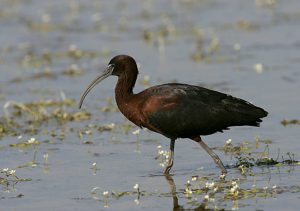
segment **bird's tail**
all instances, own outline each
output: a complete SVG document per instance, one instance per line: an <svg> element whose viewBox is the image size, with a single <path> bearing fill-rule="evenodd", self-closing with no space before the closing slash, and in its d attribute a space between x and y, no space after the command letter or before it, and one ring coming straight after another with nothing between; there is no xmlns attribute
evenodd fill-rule
<svg viewBox="0 0 300 211"><path fill-rule="evenodd" d="M241 118L239 118L241 122L240 123L241 125L258 126L259 126L262 121L262 118L266 117L268 114L268 112L261 108L251 104L247 106L248 107L244 109L240 109L238 113L243 117Z"/></svg>

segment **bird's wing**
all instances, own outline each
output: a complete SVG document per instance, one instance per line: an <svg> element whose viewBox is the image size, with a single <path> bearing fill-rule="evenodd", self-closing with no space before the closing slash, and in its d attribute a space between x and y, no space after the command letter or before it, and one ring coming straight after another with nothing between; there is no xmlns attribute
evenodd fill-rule
<svg viewBox="0 0 300 211"><path fill-rule="evenodd" d="M262 112L263 110L241 99L235 98L229 95L218 92L201 87L182 84L167 84L156 87L153 91L149 90L149 97L144 101L142 110L147 119L149 124L158 129L165 135L169 137L190 137L196 135L206 135L226 129L230 126L241 125L257 125L260 120L259 118L263 116Z"/></svg>

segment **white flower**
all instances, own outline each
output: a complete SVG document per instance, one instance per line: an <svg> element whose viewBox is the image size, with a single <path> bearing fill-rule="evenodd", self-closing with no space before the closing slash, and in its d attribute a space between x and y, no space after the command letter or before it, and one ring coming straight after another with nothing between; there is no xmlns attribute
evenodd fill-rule
<svg viewBox="0 0 300 211"><path fill-rule="evenodd" d="M133 188L136 190L140 189L139 188L139 185L137 184L135 184Z"/></svg>
<svg viewBox="0 0 300 211"><path fill-rule="evenodd" d="M49 154L47 153L46 152L43 156L44 159L47 160L48 160Z"/></svg>
<svg viewBox="0 0 300 211"><path fill-rule="evenodd" d="M157 149L161 149L162 147L163 146L159 145L158 144Z"/></svg>
<svg viewBox="0 0 300 211"><path fill-rule="evenodd" d="M113 129L115 126L115 124L113 123L109 123L111 124L107 124L106 127L109 129Z"/></svg>
<svg viewBox="0 0 300 211"><path fill-rule="evenodd" d="M16 171L17 170L10 170L9 173L10 175L14 176Z"/></svg>
<svg viewBox="0 0 300 211"><path fill-rule="evenodd" d="M239 186L238 185L234 185L230 190L231 193L235 193L238 194L238 190Z"/></svg>
<svg viewBox="0 0 300 211"><path fill-rule="evenodd" d="M7 168L2 169L3 172L6 172L10 169Z"/></svg>
<svg viewBox="0 0 300 211"><path fill-rule="evenodd" d="M205 201L206 200L210 200L208 199L210 198L208 194L204 196Z"/></svg>
<svg viewBox="0 0 300 211"><path fill-rule="evenodd" d="M192 178L192 181L196 181L197 179L196 175L195 177L194 175Z"/></svg>
<svg viewBox="0 0 300 211"><path fill-rule="evenodd" d="M163 155L164 154L164 150L159 150L158 153L159 155Z"/></svg>
<svg viewBox="0 0 300 211"><path fill-rule="evenodd" d="M209 186L209 182L206 182L205 187L208 188Z"/></svg>
<svg viewBox="0 0 300 211"><path fill-rule="evenodd" d="M263 69L263 65L260 63L255 64L253 65L253 69L258 73L262 73Z"/></svg>
<svg viewBox="0 0 300 211"><path fill-rule="evenodd" d="M231 144L232 140L233 139L228 139L226 142L227 145Z"/></svg>
<svg viewBox="0 0 300 211"><path fill-rule="evenodd" d="M108 196L109 192L108 191L104 191L103 194L103 196Z"/></svg>
<svg viewBox="0 0 300 211"><path fill-rule="evenodd" d="M190 188L186 188L185 191L186 194L189 195L193 193L191 189Z"/></svg>
<svg viewBox="0 0 300 211"><path fill-rule="evenodd" d="M31 138L28 140L28 144L34 144L35 142L35 138Z"/></svg>
<svg viewBox="0 0 300 211"><path fill-rule="evenodd" d="M212 183L206 182L205 187L208 188L212 188L216 185L215 184L213 181Z"/></svg>
<svg viewBox="0 0 300 211"><path fill-rule="evenodd" d="M94 167L96 167L97 163L95 162L91 165Z"/></svg>
<svg viewBox="0 0 300 211"><path fill-rule="evenodd" d="M138 135L140 133L140 129L138 129L132 132L133 135Z"/></svg>

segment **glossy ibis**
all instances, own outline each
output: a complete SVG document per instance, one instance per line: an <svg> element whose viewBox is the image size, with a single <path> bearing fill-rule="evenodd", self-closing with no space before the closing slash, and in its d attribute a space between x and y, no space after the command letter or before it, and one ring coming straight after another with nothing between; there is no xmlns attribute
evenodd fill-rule
<svg viewBox="0 0 300 211"><path fill-rule="evenodd" d="M164 173L168 174L173 165L175 140L178 138L189 138L200 144L213 159L217 165L221 168L222 174L226 174L227 172L221 160L201 139L200 135L209 135L217 132L221 132L231 126L241 126L246 125L253 126L257 126L268 113L264 110L244 100L222 93L197 86L176 83L172 83L155 86L136 94L132 92L137 79L138 71L137 65L134 59L127 55L119 55L112 58L104 72L99 76L90 84L82 95L79 104L80 109L84 99L93 87L106 78L111 75L117 76L118 80L115 89L115 97L119 110L123 113L125 117L138 126L147 128L152 131L162 134L170 139L170 158Z"/></svg>

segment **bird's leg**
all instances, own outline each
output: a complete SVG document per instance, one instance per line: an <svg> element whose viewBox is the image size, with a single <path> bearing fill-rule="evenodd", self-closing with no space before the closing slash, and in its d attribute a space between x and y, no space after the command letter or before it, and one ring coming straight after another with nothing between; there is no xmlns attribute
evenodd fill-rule
<svg viewBox="0 0 300 211"><path fill-rule="evenodd" d="M227 174L227 171L224 166L221 160L218 155L213 152L202 140L200 136L196 136L198 137L192 137L191 139L200 144L205 151L212 157L214 161L221 169L223 175Z"/></svg>
<svg viewBox="0 0 300 211"><path fill-rule="evenodd" d="M174 159L174 151L175 143L175 139L171 139L170 144L170 154L167 167L166 168L164 172L164 174L169 174L170 171L173 165Z"/></svg>

